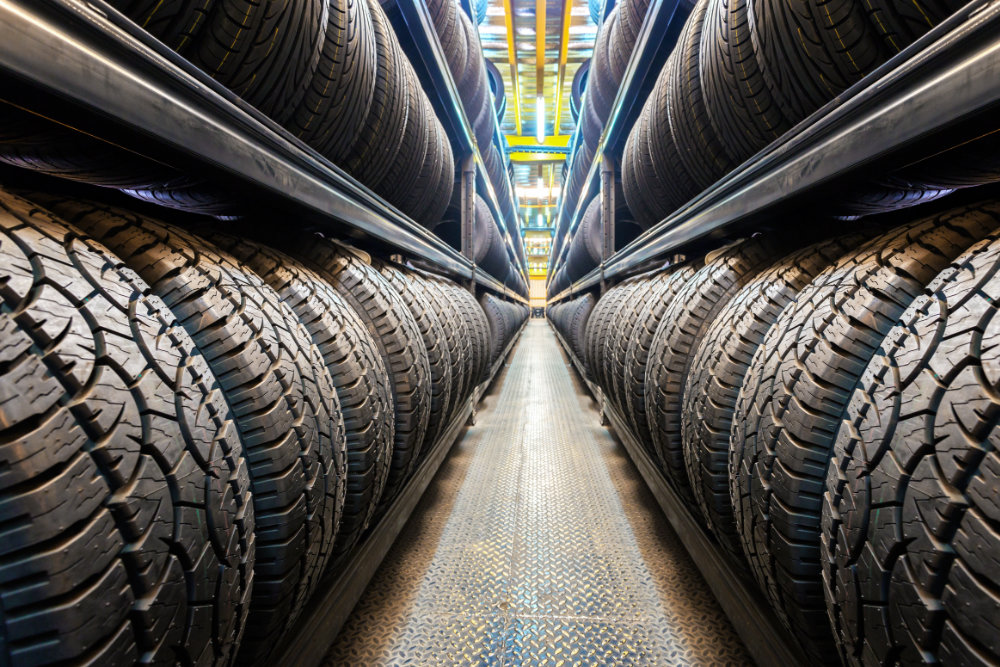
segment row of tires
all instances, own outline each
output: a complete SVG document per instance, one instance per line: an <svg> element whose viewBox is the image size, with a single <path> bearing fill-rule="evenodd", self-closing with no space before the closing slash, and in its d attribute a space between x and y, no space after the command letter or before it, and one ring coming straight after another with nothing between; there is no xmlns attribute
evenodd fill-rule
<svg viewBox="0 0 1000 667"><path fill-rule="evenodd" d="M228 89L265 114L419 223L430 225L440 220L449 202L454 184L454 159L449 141L380 4L375 0L198 0L110 0L110 4ZM185 211L220 216L247 215L246 205L238 193L40 119L22 114L12 107L3 111L14 120L0 124L0 161L62 177L117 189L144 200Z"/></svg>
<svg viewBox="0 0 1000 667"><path fill-rule="evenodd" d="M832 4L805 0L698 0L627 139L622 158L624 188L630 209L643 225L655 224L786 132L791 127L860 80L965 3L957 0L838 0ZM923 181L904 171L876 182L853 185L837 199L838 215L858 216L906 207L949 193L933 179Z"/></svg>
<svg viewBox="0 0 1000 667"><path fill-rule="evenodd" d="M549 308L549 315L607 399L685 502L697 507L705 526L735 559L745 564L780 620L814 661L853 664L995 664L1000 661L1000 608L997 603L997 564L1000 560L1000 400L997 395L1000 348L994 345L1000 284L1000 205L992 201L948 211L889 228L872 225L811 232L813 237L759 234L700 257L620 282L595 303L591 295Z"/></svg>
<svg viewBox="0 0 1000 667"><path fill-rule="evenodd" d="M578 142L570 159L568 175L570 179L565 190L564 204L570 210L574 210L580 197L586 195L583 191L587 176L603 131L635 45L638 34L649 6L649 0L622 0L612 10L599 28L593 54L585 73L586 77L583 96L577 122L582 125L582 140ZM580 88L574 80L574 89Z"/></svg>
<svg viewBox="0 0 1000 667"><path fill-rule="evenodd" d="M49 194L1 192L0 197L0 322L4 343L0 379L4 432L0 448L0 552L3 556L0 661L12 665L89 662L97 664L159 663L220 664L264 663L296 620L329 564L347 554L398 493L430 447L461 412L492 367L498 337L512 335L508 319L496 319L493 296L480 305L467 290L441 277L381 261L317 235L285 233L260 242L207 229L193 232L125 210Z"/></svg>

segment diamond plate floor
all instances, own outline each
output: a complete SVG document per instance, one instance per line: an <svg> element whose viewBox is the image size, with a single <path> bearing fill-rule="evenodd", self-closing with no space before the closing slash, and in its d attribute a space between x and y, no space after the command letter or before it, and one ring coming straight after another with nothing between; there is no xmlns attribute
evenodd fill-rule
<svg viewBox="0 0 1000 667"><path fill-rule="evenodd" d="M509 366L480 413L477 425L456 445L327 656L325 665L578 665L749 665L744 648L620 445L600 423L594 404L578 383L546 322L531 320Z"/></svg>

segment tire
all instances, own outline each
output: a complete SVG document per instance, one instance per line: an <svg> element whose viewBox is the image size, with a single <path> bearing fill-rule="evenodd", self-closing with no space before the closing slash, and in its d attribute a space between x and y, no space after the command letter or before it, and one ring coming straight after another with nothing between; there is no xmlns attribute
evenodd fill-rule
<svg viewBox="0 0 1000 667"><path fill-rule="evenodd" d="M838 0L822 3L817 0L748 0L748 23L755 56L766 85L788 121L795 124L858 81L886 60L889 54L869 21L860 0Z"/></svg>
<svg viewBox="0 0 1000 667"><path fill-rule="evenodd" d="M447 342L447 335L435 308L431 306L419 284L402 270L386 262L376 261L373 266L402 299L417 325L429 365L430 397L428 424L423 443L420 448L422 453L428 452L447 425L452 389L452 362Z"/></svg>
<svg viewBox="0 0 1000 667"><path fill-rule="evenodd" d="M286 124L286 129L338 165L345 161L359 136L373 102L378 61L373 22L365 0L330 0L327 26L318 65L308 84L306 92Z"/></svg>
<svg viewBox="0 0 1000 667"><path fill-rule="evenodd" d="M139 26L157 38L173 50L180 51L197 38L216 0L108 0L109 4L130 18Z"/></svg>
<svg viewBox="0 0 1000 667"><path fill-rule="evenodd" d="M468 57L466 37L458 18L459 6L451 0L428 0L427 4L431 14L434 25L451 73L453 80L457 86L466 70Z"/></svg>
<svg viewBox="0 0 1000 667"><path fill-rule="evenodd" d="M642 286L634 291L631 298L622 307L618 314L621 318L614 322L609 340L608 361L609 370L608 387L609 398L623 415L627 413L626 397L627 387L626 368L628 347L634 330L639 324L639 317L651 300L662 296L655 287L664 281L666 274L672 273L677 267L671 267L661 272L655 273L641 279Z"/></svg>
<svg viewBox="0 0 1000 667"><path fill-rule="evenodd" d="M472 293L459 285L446 281L442 281L443 285L451 292L457 305L464 311L466 322L471 325L474 358L476 359L476 371L473 377L473 388L488 378L491 367L491 363L489 355L490 345L490 339L489 324L483 311Z"/></svg>
<svg viewBox="0 0 1000 667"><path fill-rule="evenodd" d="M986 664L1000 662L997 642L996 562L1000 556L1000 541L994 528L998 487L995 374L997 354L993 339L1000 248L995 231L944 270L907 309L870 362L850 400L834 446L823 496L821 558L825 596L844 664Z"/></svg>
<svg viewBox="0 0 1000 667"><path fill-rule="evenodd" d="M285 0L281 2L257 2L253 0L214 0L197 37L181 50L181 54L196 66L278 123L284 124L305 94L319 62L328 18L327 2L323 0Z"/></svg>
<svg viewBox="0 0 1000 667"><path fill-rule="evenodd" d="M667 106L669 123L672 135L679 150L680 158L693 180L698 191L704 190L736 166L729 158L710 120L702 88L699 61L700 47L706 11L709 7L709 0L699 0L692 12L678 40L678 47L671 56L673 68L670 76L667 93L670 99Z"/></svg>
<svg viewBox="0 0 1000 667"><path fill-rule="evenodd" d="M5 194L0 199L0 299L4 352L0 383L5 434L3 474L0 478L0 554L5 560L0 579L5 592L0 622L0 660L5 664L81 663L126 664L141 660L227 665L237 651L249 607L255 551L254 518L247 467L232 417L214 376L189 336L147 284L106 249L27 201Z"/></svg>
<svg viewBox="0 0 1000 667"><path fill-rule="evenodd" d="M682 419L684 459L693 493L706 524L723 547L738 559L743 558L729 494L729 454L733 415L737 399L754 354L783 309L822 271L867 240L863 234L854 234L816 243L781 259L746 283L712 322L697 348L685 386Z"/></svg>
<svg viewBox="0 0 1000 667"><path fill-rule="evenodd" d="M374 189L383 180L398 156L407 121L407 80L406 71L402 64L403 56L398 42L387 17L378 0L367 0L375 37L377 63L374 92L368 114L355 142L341 166L361 182Z"/></svg>
<svg viewBox="0 0 1000 667"><path fill-rule="evenodd" d="M472 382L475 372L472 344L473 335L470 329L471 322L467 322L465 313L458 305L443 284L416 270L411 270L406 273L417 285L433 310L441 321L444 331L444 339L449 352L451 367L449 373L451 377L451 392L448 401L450 408L445 421L450 424L461 408L472 389Z"/></svg>
<svg viewBox="0 0 1000 667"><path fill-rule="evenodd" d="M239 661L264 660L285 631L294 623L319 579L332 552L343 499L344 428L339 405L317 349L294 314L260 278L242 263L182 229L124 211L94 204L41 197L39 201L109 247L150 285L150 291L164 300L206 358L233 413L248 463L255 516L256 557L253 592Z"/></svg>
<svg viewBox="0 0 1000 667"><path fill-rule="evenodd" d="M430 367L418 326L403 300L378 272L351 251L321 237L308 235L294 240L289 249L293 255L299 257L335 289L360 317L375 341L389 375L393 394L394 418L394 444L389 474L376 516L383 514L415 468L428 427L431 400Z"/></svg>
<svg viewBox="0 0 1000 667"><path fill-rule="evenodd" d="M343 472L346 491L343 512L333 549L334 559L350 550L370 524L387 479L392 453L394 431L392 394L388 374L375 342L360 318L341 296L314 271L295 258L252 241L217 233L206 234L211 242L237 258L263 279L294 312L311 337L331 378L341 409L345 428L346 468Z"/></svg>
<svg viewBox="0 0 1000 667"><path fill-rule="evenodd" d="M575 353L578 358L583 358L586 338L586 329L589 318L596 304L596 300L592 294L586 294L578 300L573 309L568 328L568 339Z"/></svg>
<svg viewBox="0 0 1000 667"><path fill-rule="evenodd" d="M616 6L601 27L596 40L592 60L591 75L588 95L602 127L610 114L620 83L611 67L611 40L619 19L619 7ZM598 142L589 142L596 146Z"/></svg>
<svg viewBox="0 0 1000 667"><path fill-rule="evenodd" d="M672 304L677 294L696 273L696 268L690 263L684 263L668 274L664 274L649 287L653 295L638 314L630 314L637 322L630 336L626 354L625 371L626 398L627 407L626 412L634 433L641 444L656 459L656 451L652 441L651 427L646 412L646 389L645 380L650 350L657 330L663 317Z"/></svg>
<svg viewBox="0 0 1000 667"><path fill-rule="evenodd" d="M790 124L773 98L766 84L754 53L748 25L748 0L709 0L700 46L700 72L704 101L711 123L732 163L740 164L774 141L790 128Z"/></svg>
<svg viewBox="0 0 1000 667"><path fill-rule="evenodd" d="M603 329L612 304L616 299L615 295L623 289L627 283L624 283L611 288L601 296L594 308L588 320L585 336L584 354L581 358L592 380L596 383L598 370L597 371L599 342L602 341Z"/></svg>
<svg viewBox="0 0 1000 667"><path fill-rule="evenodd" d="M617 292L610 303L608 312L597 340L594 354L597 371L597 382L606 394L611 394L613 386L611 376L612 370L611 365L612 343L616 331L629 306L636 297L637 291L643 290L645 277L637 277L628 282L621 291Z"/></svg>
<svg viewBox="0 0 1000 667"><path fill-rule="evenodd" d="M754 356L734 412L730 454L731 486L737 529L751 569L779 617L815 659L829 659L835 651L822 597L819 557L821 503L831 449L849 399L867 363L906 307L949 262L1000 224L1000 209L965 208L898 227L876 238L819 275L779 317Z"/></svg>
<svg viewBox="0 0 1000 667"><path fill-rule="evenodd" d="M670 124L671 102L669 73L675 68L672 59L676 57L671 55L660 74L650 98L653 105L646 120L645 132L646 136L645 151L641 143L637 143L637 166L642 188L647 188L651 194L649 205L654 217L654 224L659 222L698 194L700 190L693 175L689 172L681 156L681 150Z"/></svg>
<svg viewBox="0 0 1000 667"><path fill-rule="evenodd" d="M490 335L489 340L489 359L491 367L498 361L500 354L506 345L506 337L507 323L499 299L489 294L484 294L479 301L480 306L488 322Z"/></svg>
<svg viewBox="0 0 1000 667"><path fill-rule="evenodd" d="M868 16L874 27L882 37L890 53L897 53L951 15L966 4L959 0L911 0L904 2L900 0L865 0Z"/></svg>
<svg viewBox="0 0 1000 667"><path fill-rule="evenodd" d="M755 237L730 246L709 259L676 295L656 331L648 356L645 383L645 408L655 452L665 474L685 499L694 500L684 463L681 430L681 413L684 397L684 389L696 349L714 318L737 292L760 270L783 253L780 243L767 237Z"/></svg>

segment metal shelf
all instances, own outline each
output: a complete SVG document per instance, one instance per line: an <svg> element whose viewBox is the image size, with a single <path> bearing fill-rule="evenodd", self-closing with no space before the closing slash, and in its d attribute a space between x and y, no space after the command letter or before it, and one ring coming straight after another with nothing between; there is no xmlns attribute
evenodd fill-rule
<svg viewBox="0 0 1000 667"><path fill-rule="evenodd" d="M523 324L491 369L487 380L478 386L463 408L433 445L417 469L386 512L354 548L340 561L331 563L296 625L285 637L277 653L279 657L273 664L306 667L319 665L408 519L439 468L475 413L475 407L489 388L512 351L524 329Z"/></svg>
<svg viewBox="0 0 1000 667"><path fill-rule="evenodd" d="M800 649L788 640L788 631L782 626L771 608L754 586L752 575L743 564L730 557L704 528L700 517L695 515L689 502L684 501L663 476L658 467L632 434L625 420L612 403L608 402L600 388L588 379L585 368L558 330L549 324L573 366L610 423L616 437L623 445L673 528L705 579L756 664L763 665L808 665Z"/></svg>
<svg viewBox="0 0 1000 667"><path fill-rule="evenodd" d="M101 119L101 130L114 127L113 143L141 155L178 156L253 191L309 214L310 223L365 236L431 263L446 273L511 297L515 294L495 280L475 271L472 263L425 228L416 223L173 52L99 0L0 0L0 80L31 88L33 99L59 103L68 119L79 117Z"/></svg>
<svg viewBox="0 0 1000 667"><path fill-rule="evenodd" d="M785 135L618 252L573 285L549 299L550 304L593 287L601 281L629 274L645 264L740 222L756 219L822 186L859 172L873 163L904 152L910 162L935 154L941 141L926 141L933 137L945 139L951 131L961 136L962 127L991 117L1000 103L1000 5L983 1L972 2L873 73L795 127Z"/></svg>
<svg viewBox="0 0 1000 667"><path fill-rule="evenodd" d="M426 3L404 0L396 3L396 7L402 17L407 29L410 42L420 57L420 62L413 62L415 66L422 66L427 80L432 84L429 96L436 99L435 108L442 120L454 147L458 147L462 153L474 155L477 171L477 192L482 193L493 214L499 230L507 245L509 258L526 275L526 268L517 256L515 243L509 230L511 222L503 218L498 198L484 166L483 159L475 140L471 124L466 114L438 37ZM508 181L508 190L513 198L513 187L505 170L504 174ZM499 137L495 123L494 140ZM516 199L512 210L517 211Z"/></svg>

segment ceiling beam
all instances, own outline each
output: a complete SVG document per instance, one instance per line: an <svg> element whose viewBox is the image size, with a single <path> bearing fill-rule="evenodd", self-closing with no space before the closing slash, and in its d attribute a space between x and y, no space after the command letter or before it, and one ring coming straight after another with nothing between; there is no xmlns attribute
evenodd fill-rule
<svg viewBox="0 0 1000 667"><path fill-rule="evenodd" d="M514 27L513 23L514 19L513 6L514 0L503 0L508 57L508 62L511 73L511 81L515 122L516 135L522 135L522 129L519 76Z"/></svg>
<svg viewBox="0 0 1000 667"><path fill-rule="evenodd" d="M563 0L563 6L557 80L557 87L555 97L555 113L553 134L557 136L560 134L562 99L568 55L569 36L572 8L574 0Z"/></svg>

